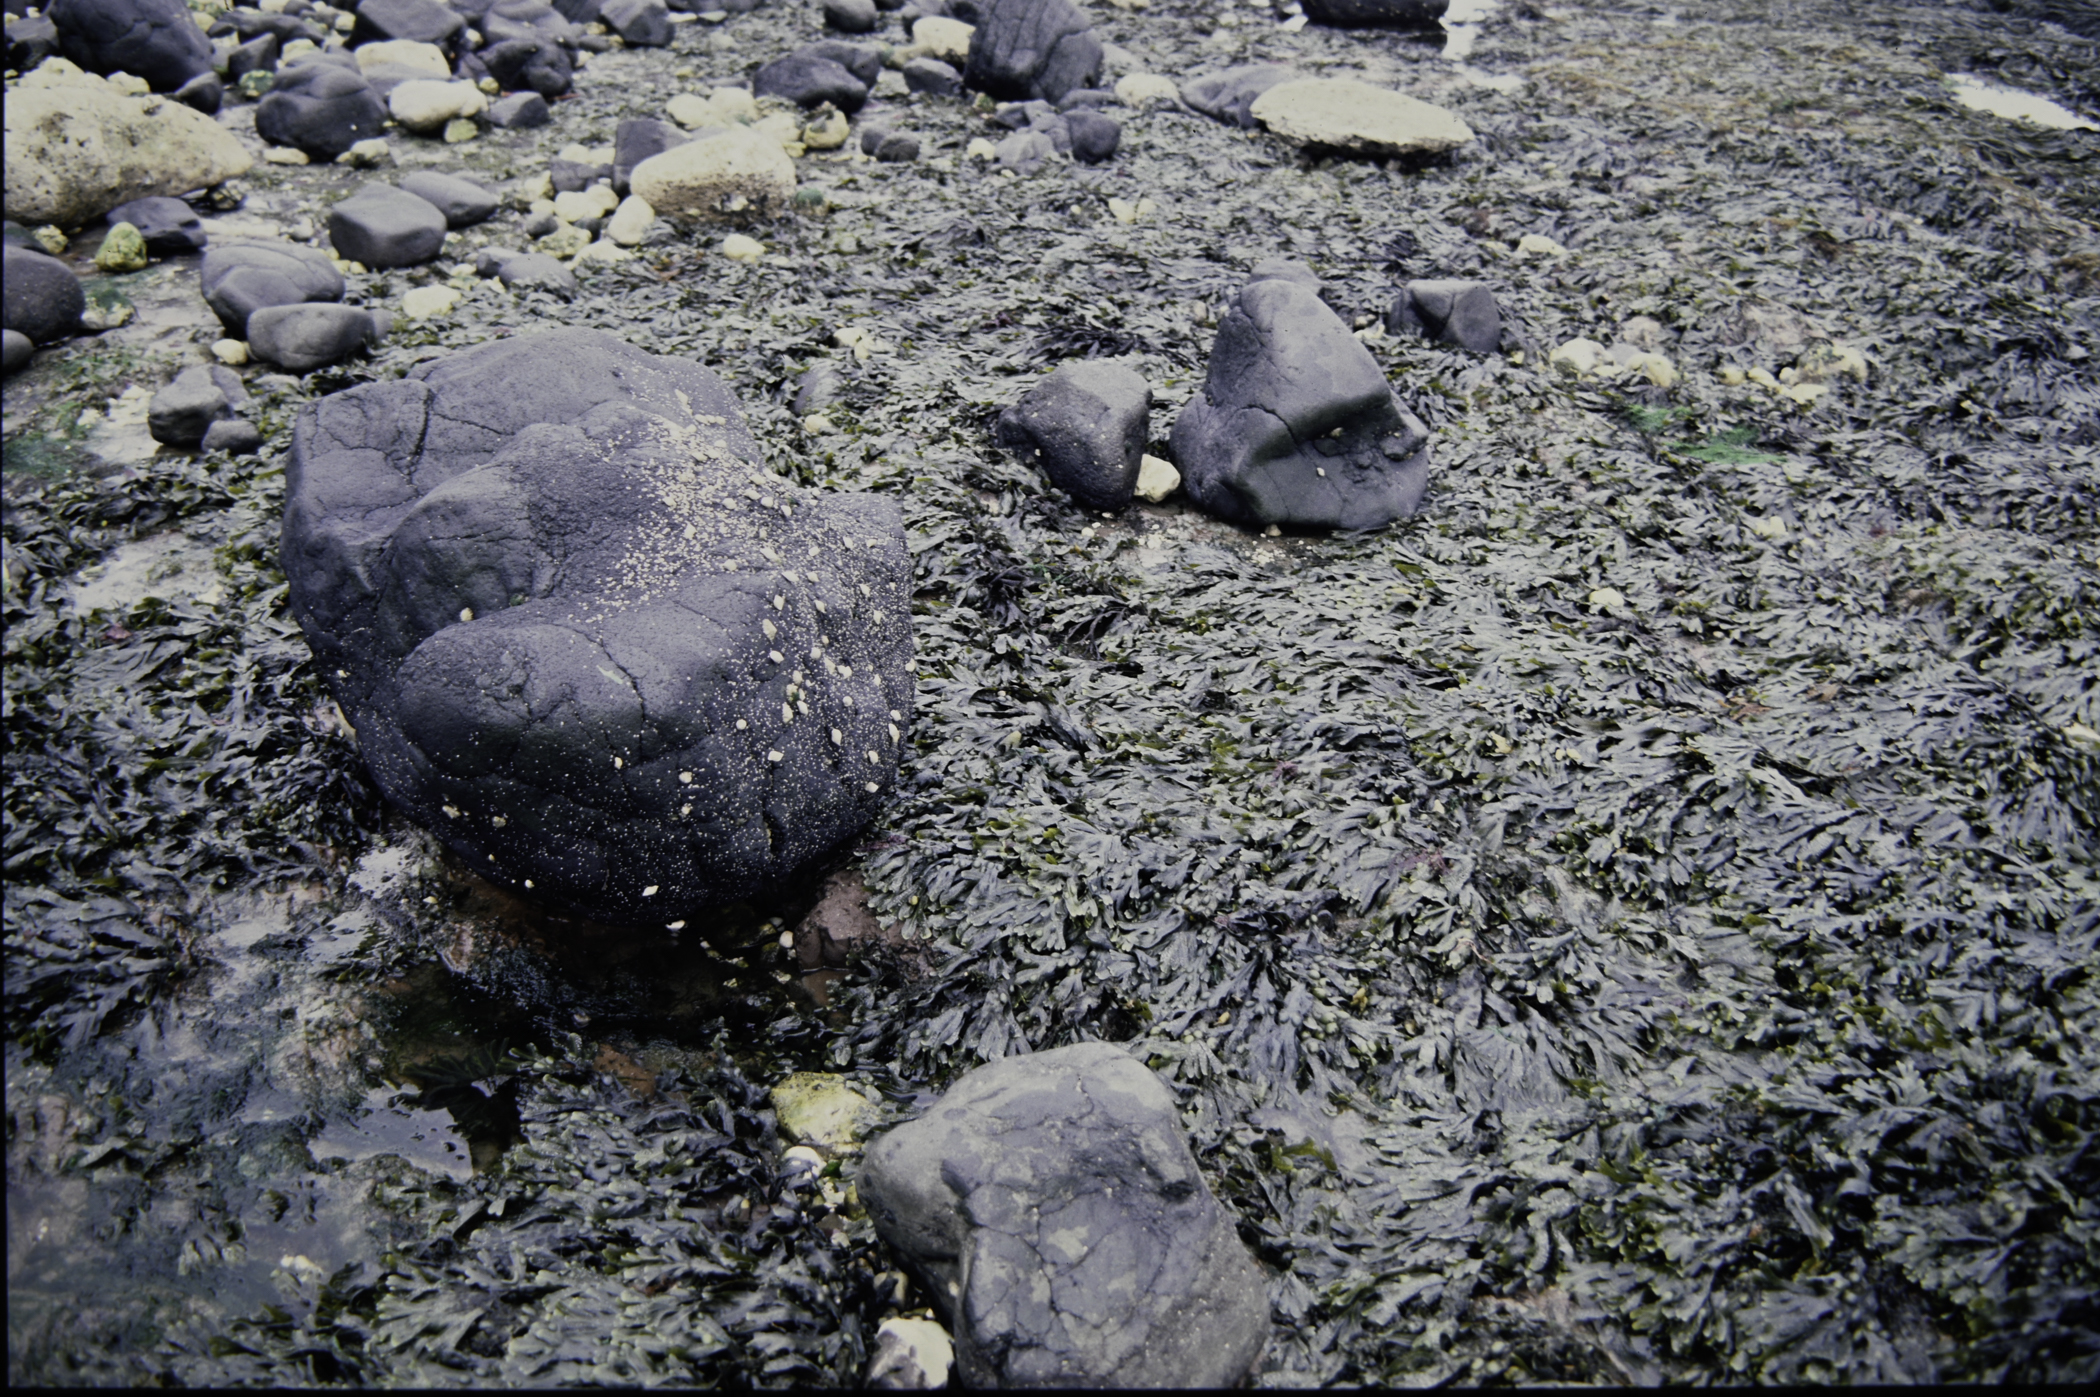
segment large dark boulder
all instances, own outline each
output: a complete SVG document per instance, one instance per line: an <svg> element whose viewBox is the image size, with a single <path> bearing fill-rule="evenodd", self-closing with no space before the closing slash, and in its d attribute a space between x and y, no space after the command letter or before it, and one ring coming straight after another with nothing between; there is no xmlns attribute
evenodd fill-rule
<svg viewBox="0 0 2100 1397"><path fill-rule="evenodd" d="M1104 53L1086 18L1070 0L992 0L974 26L964 76L967 85L1001 99L1035 98L1056 102L1072 89L1091 86L1101 73Z"/></svg>
<svg viewBox="0 0 2100 1397"><path fill-rule="evenodd" d="M61 260L11 242L4 246L4 268L0 268L0 305L4 305L4 326L41 345L77 332L86 306L85 291L75 273Z"/></svg>
<svg viewBox="0 0 2100 1397"><path fill-rule="evenodd" d="M967 1073L922 1117L880 1138L869 1147L857 1185L880 1234L918 1271L954 1333L958 1379L965 1387L1165 1387L1220 1390L1239 1384L1258 1360L1270 1326L1263 1276L1238 1235L1234 1220L1210 1193L1183 1138L1174 1098L1156 1076L1119 1046L1087 1043L1007 1058Z"/></svg>
<svg viewBox="0 0 2100 1397"><path fill-rule="evenodd" d="M877 44L829 38L806 45L796 52L811 57L829 59L847 69L862 84L872 89L883 71L883 48Z"/></svg>
<svg viewBox="0 0 2100 1397"><path fill-rule="evenodd" d="M433 44L450 52L466 27L465 18L439 0L363 0L355 8L356 18L352 36L353 43L392 40L404 40Z"/></svg>
<svg viewBox="0 0 2100 1397"><path fill-rule="evenodd" d="M328 233L337 255L370 268L395 268L419 265L435 259L444 244L448 227L447 215L428 200L393 185L375 181L329 209Z"/></svg>
<svg viewBox="0 0 2100 1397"><path fill-rule="evenodd" d="M325 398L301 412L289 456L283 554L293 611L382 791L485 876L572 913L617 924L663 923L782 884L862 830L892 784L911 711L910 567L898 507L885 497L809 492L768 473L731 390L696 362L647 354L595 330L559 329L505 339Z"/></svg>
<svg viewBox="0 0 2100 1397"><path fill-rule="evenodd" d="M57 31L60 55L89 72L105 75L121 71L144 79L155 92L173 92L200 75L213 72L214 50L182 0L53 0L46 13Z"/></svg>
<svg viewBox="0 0 2100 1397"><path fill-rule="evenodd" d="M546 35L535 34L506 39L482 50L478 56L490 75L507 91L529 91L548 102L567 93L573 85L574 56L568 45Z"/></svg>
<svg viewBox="0 0 2100 1397"><path fill-rule="evenodd" d="M1322 25L1353 28L1385 27L1418 30L1435 30L1441 27L1440 21L1448 8L1449 0L1305 0L1303 8L1309 20Z"/></svg>
<svg viewBox="0 0 2100 1397"><path fill-rule="evenodd" d="M756 96L774 96L808 108L828 101L842 112L855 113L867 102L869 87L844 66L832 59L797 51L760 67L753 76L752 89Z"/></svg>
<svg viewBox="0 0 2100 1397"><path fill-rule="evenodd" d="M160 444L187 449L198 447L214 424L234 416L235 402L247 400L238 376L225 366L196 364L185 368L151 398L148 409L148 433Z"/></svg>
<svg viewBox="0 0 2100 1397"><path fill-rule="evenodd" d="M1041 466L1052 482L1087 508L1105 511L1120 510L1131 503L1148 435L1151 389L1144 377L1125 364L1088 359L1062 366L1033 387L999 416L996 433L1002 445Z"/></svg>
<svg viewBox="0 0 2100 1397"><path fill-rule="evenodd" d="M256 241L214 245L206 252L198 271L203 298L233 339L246 339L249 319L255 312L272 306L341 301L346 286L344 277L325 253L313 248L287 243Z"/></svg>
<svg viewBox="0 0 2100 1397"><path fill-rule="evenodd" d="M376 315L364 308L328 303L270 306L249 317L248 342L251 352L264 362L301 374L337 361L381 339L386 329Z"/></svg>
<svg viewBox="0 0 2100 1397"><path fill-rule="evenodd" d="M311 58L280 66L272 88L259 103L255 119L258 136L271 145L296 148L319 161L332 161L358 141L379 136L389 118L386 107L366 79L352 66Z"/></svg>
<svg viewBox="0 0 2100 1397"><path fill-rule="evenodd" d="M1218 517L1253 526L1370 529L1416 513L1425 490L1429 463L1428 431L1399 401L1371 354L1321 299L1300 268L1268 268L1242 290L1214 340L1205 384L1178 416L1169 443L1191 499Z"/></svg>
<svg viewBox="0 0 2100 1397"><path fill-rule="evenodd" d="M673 124L652 118L641 117L621 120L615 130L614 157L610 177L613 190L624 198L631 190L630 179L634 168L645 160L686 142L689 138L685 131Z"/></svg>

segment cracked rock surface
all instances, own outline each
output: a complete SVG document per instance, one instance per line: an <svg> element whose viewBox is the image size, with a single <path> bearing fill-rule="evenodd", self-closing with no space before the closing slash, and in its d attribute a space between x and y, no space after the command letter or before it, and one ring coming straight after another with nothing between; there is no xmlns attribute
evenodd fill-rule
<svg viewBox="0 0 2100 1397"><path fill-rule="evenodd" d="M283 555L294 611L384 793L492 879L583 916L621 924L673 918L770 888L855 834L873 816L892 780L911 705L908 566L897 505L870 495L808 493L765 471L735 398L712 372L690 361L651 355L599 331L555 330L493 343L325 398L300 414L289 460Z"/></svg>
<svg viewBox="0 0 2100 1397"><path fill-rule="evenodd" d="M1114 1044L1086 1043L1001 1060L966 1074L924 1115L872 1144L858 1184L881 1234L920 1270L955 1334L957 1377L971 1387L1226 1387L1247 1375L1270 1326L1263 1279L1226 1212L1206 1187L1182 1133L1173 1097L1151 1071Z"/></svg>

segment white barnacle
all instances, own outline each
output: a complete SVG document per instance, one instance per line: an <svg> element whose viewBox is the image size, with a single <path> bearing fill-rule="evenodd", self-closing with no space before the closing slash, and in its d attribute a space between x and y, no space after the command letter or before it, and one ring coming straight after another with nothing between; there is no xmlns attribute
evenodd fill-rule
<svg viewBox="0 0 2100 1397"><path fill-rule="evenodd" d="M901 740L901 731L894 722L890 724L888 729L891 740L894 743Z"/></svg>
<svg viewBox="0 0 2100 1397"><path fill-rule="evenodd" d="M769 657L771 661L777 664L784 663L784 655L778 650L769 651Z"/></svg>
<svg viewBox="0 0 2100 1397"><path fill-rule="evenodd" d="M814 604L818 613L823 614L828 614L826 604L822 599L817 599Z"/></svg>
<svg viewBox="0 0 2100 1397"><path fill-rule="evenodd" d="M873 750L866 750L865 756L870 765L880 765L880 758L877 752Z"/></svg>
<svg viewBox="0 0 2100 1397"><path fill-rule="evenodd" d="M781 594L776 594L772 599L772 604L775 609L784 611L785 603L785 597Z"/></svg>
<svg viewBox="0 0 2100 1397"><path fill-rule="evenodd" d="M689 802L681 805L679 813L682 817L689 816L693 807Z"/></svg>
<svg viewBox="0 0 2100 1397"><path fill-rule="evenodd" d="M783 703L782 708L782 722L792 724L795 716L795 712L793 706L788 703Z"/></svg>
<svg viewBox="0 0 2100 1397"><path fill-rule="evenodd" d="M890 713L891 720L901 721L903 716L901 711L892 709Z"/></svg>
<svg viewBox="0 0 2100 1397"><path fill-rule="evenodd" d="M659 890L659 885L649 885L643 889L641 895L644 897L652 897L656 895Z"/></svg>
<svg viewBox="0 0 2100 1397"><path fill-rule="evenodd" d="M762 626L763 633L770 640L776 638L778 634L778 629L771 619L762 619Z"/></svg>
<svg viewBox="0 0 2100 1397"><path fill-rule="evenodd" d="M679 780L681 784L691 784L694 778L692 771L683 771L679 773Z"/></svg>
<svg viewBox="0 0 2100 1397"><path fill-rule="evenodd" d="M878 625L884 623L886 619L886 614L883 610L879 609L874 612L874 620Z"/></svg>
<svg viewBox="0 0 2100 1397"><path fill-rule="evenodd" d="M612 760L616 770L624 769L624 761L622 757L615 755Z"/></svg>
<svg viewBox="0 0 2100 1397"><path fill-rule="evenodd" d="M852 678L852 667L849 665L840 665L837 670L841 676L848 679Z"/></svg>
<svg viewBox="0 0 2100 1397"><path fill-rule="evenodd" d="M679 931L684 929L686 922L682 919L667 923L667 930L674 931Z"/></svg>
<svg viewBox="0 0 2100 1397"><path fill-rule="evenodd" d="M813 558L819 557L821 551L819 545L812 543L808 550L808 557Z"/></svg>
<svg viewBox="0 0 2100 1397"><path fill-rule="evenodd" d="M866 791L871 794L878 793L880 789L879 783L872 781L864 783Z"/></svg>
<svg viewBox="0 0 2100 1397"><path fill-rule="evenodd" d="M535 887L534 881L529 878L523 879L523 885L528 891Z"/></svg>
<svg viewBox="0 0 2100 1397"><path fill-rule="evenodd" d="M461 817L462 812L456 807L448 803L442 806L443 813L449 818L456 819Z"/></svg>
<svg viewBox="0 0 2100 1397"><path fill-rule="evenodd" d="M503 828L507 826L507 817L500 815L496 815L491 818L491 823L494 828Z"/></svg>
<svg viewBox="0 0 2100 1397"><path fill-rule="evenodd" d="M741 718L736 720L735 724L736 730L743 731L748 729L748 724L747 720Z"/></svg>
<svg viewBox="0 0 2100 1397"><path fill-rule="evenodd" d="M859 589L864 598L872 598L872 589L865 583L860 583Z"/></svg>
<svg viewBox="0 0 2100 1397"><path fill-rule="evenodd" d="M841 700L844 706L851 708L854 707L854 699L849 695L844 695Z"/></svg>
<svg viewBox="0 0 2100 1397"><path fill-rule="evenodd" d="M810 710L807 700L798 698L796 705L799 711L805 716L809 714Z"/></svg>
<svg viewBox="0 0 2100 1397"><path fill-rule="evenodd" d="M471 622L474 618L474 614L471 607L466 607L461 610L459 614L459 620L463 623Z"/></svg>
<svg viewBox="0 0 2100 1397"><path fill-rule="evenodd" d="M784 759L784 755L779 749L773 749L768 751L767 758L770 763L779 763Z"/></svg>
<svg viewBox="0 0 2100 1397"><path fill-rule="evenodd" d="M830 729L830 738L834 745L842 745L843 741L843 732L837 728Z"/></svg>
<svg viewBox="0 0 2100 1397"><path fill-rule="evenodd" d="M497 856L493 853L488 854L488 860L492 863L497 862Z"/></svg>

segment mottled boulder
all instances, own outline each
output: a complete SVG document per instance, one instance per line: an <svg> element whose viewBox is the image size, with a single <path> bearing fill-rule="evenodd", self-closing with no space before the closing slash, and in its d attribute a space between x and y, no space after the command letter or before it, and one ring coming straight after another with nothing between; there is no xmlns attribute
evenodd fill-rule
<svg viewBox="0 0 2100 1397"><path fill-rule="evenodd" d="M793 200L797 180L795 166L776 140L742 126L677 145L636 165L631 176L632 192L646 200L657 214L668 219L706 218L749 211L762 214L784 211Z"/></svg>
<svg viewBox="0 0 2100 1397"><path fill-rule="evenodd" d="M1193 79L1180 87L1181 99L1191 108L1218 121L1244 128L1253 128L1257 123L1251 112L1252 104L1270 88L1302 77L1296 70L1280 64L1253 64L1233 68Z"/></svg>
<svg viewBox="0 0 2100 1397"><path fill-rule="evenodd" d="M1451 151L1473 139L1473 133L1463 120L1450 111L1399 92L1350 79L1308 78L1279 83L1259 94L1248 109L1254 121L1285 138L1302 145L1340 149L1373 156L1431 156Z"/></svg>
<svg viewBox="0 0 2100 1397"><path fill-rule="evenodd" d="M318 161L332 161L359 141L380 136L389 116L381 98L355 66L312 58L281 65L271 90L261 99L256 112L256 131L267 144L299 149Z"/></svg>
<svg viewBox="0 0 2100 1397"><path fill-rule="evenodd" d="M1001 99L1036 98L1055 102L1072 89L1091 86L1102 72L1103 50L1083 13L1069 0L989 0L971 36L964 75L967 85Z"/></svg>
<svg viewBox="0 0 2100 1397"><path fill-rule="evenodd" d="M913 92L945 97L957 96L963 89L962 74L951 65L935 58L922 55L909 60L903 67L902 74L909 90Z"/></svg>
<svg viewBox="0 0 2100 1397"><path fill-rule="evenodd" d="M1419 280L1408 283L1393 302L1386 317L1387 328L1394 333L1411 333L1482 354L1494 353L1502 346L1503 326L1501 314L1492 291L1481 282L1462 280Z"/></svg>
<svg viewBox="0 0 2100 1397"><path fill-rule="evenodd" d="M1210 1193L1183 1138L1174 1098L1154 1074L1118 1046L1087 1043L1004 1059L967 1073L919 1119L888 1133L869 1146L857 1186L880 1233L919 1273L954 1333L958 1377L966 1387L1233 1387L1250 1373L1264 1345L1270 1322L1262 1274L1238 1236L1234 1220Z"/></svg>
<svg viewBox="0 0 2100 1397"><path fill-rule="evenodd" d="M875 44L830 38L807 45L796 51L808 56L830 60L845 68L866 87L873 88L883 70L883 48Z"/></svg>
<svg viewBox="0 0 2100 1397"><path fill-rule="evenodd" d="M155 92L173 92L198 76L212 73L214 56L211 45L182 0L54 0L45 13L57 31L60 54L88 72L105 75L121 71L144 79Z"/></svg>
<svg viewBox="0 0 2100 1397"><path fill-rule="evenodd" d="M233 339L246 339L249 317L257 311L272 306L339 301L345 292L345 279L328 256L317 249L292 244L254 241L215 245L207 251L198 271L203 298Z"/></svg>
<svg viewBox="0 0 2100 1397"><path fill-rule="evenodd" d="M126 202L109 210L105 216L108 224L129 223L138 230L149 253L158 257L177 256L202 251L208 240L198 215L184 200L170 196L153 196Z"/></svg>
<svg viewBox="0 0 2100 1397"><path fill-rule="evenodd" d="M496 342L328 397L300 414L289 459L283 551L292 608L384 794L487 877L573 913L617 924L661 923L780 884L863 829L892 783L911 710L910 569L897 505L882 497L808 492L767 472L733 395L710 371L688 360L649 355L599 332L561 328Z"/></svg>
<svg viewBox="0 0 2100 1397"><path fill-rule="evenodd" d="M375 269L414 266L433 260L443 247L447 230L447 216L430 202L386 183L371 183L329 209L328 230L331 244L339 256Z"/></svg>
<svg viewBox="0 0 2100 1397"><path fill-rule="evenodd" d="M1336 27L1363 28L1379 27L1418 30L1437 30L1450 0L1305 0L1304 9L1307 17L1315 23Z"/></svg>
<svg viewBox="0 0 2100 1397"><path fill-rule="evenodd" d="M65 263L42 252L9 243L0 252L4 257L4 267L0 267L0 306L4 306L4 326L41 345L77 332L86 306L85 292L78 278Z"/></svg>
<svg viewBox="0 0 2100 1397"><path fill-rule="evenodd" d="M1191 499L1220 518L1254 526L1372 529L1416 513L1425 490L1429 463L1428 431L1399 401L1371 354L1301 277L1270 274L1249 282L1218 329L1204 385L1179 414L1169 442Z"/></svg>
<svg viewBox="0 0 2100 1397"><path fill-rule="evenodd" d="M996 432L1002 445L1041 466L1051 481L1089 509L1108 511L1124 509L1132 499L1148 434L1152 393L1145 378L1127 365L1110 361L1086 360L1064 365L1032 387L999 417Z"/></svg>

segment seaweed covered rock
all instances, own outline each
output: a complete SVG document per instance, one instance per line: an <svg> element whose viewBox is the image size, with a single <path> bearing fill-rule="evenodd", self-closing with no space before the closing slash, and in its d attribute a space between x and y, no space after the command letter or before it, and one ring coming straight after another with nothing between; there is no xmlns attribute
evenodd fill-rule
<svg viewBox="0 0 2100 1397"><path fill-rule="evenodd" d="M61 54L88 72L105 75L123 71L145 80L155 92L174 92L197 77L212 73L214 51L183 0L53 0L46 13L56 30Z"/></svg>
<svg viewBox="0 0 2100 1397"><path fill-rule="evenodd" d="M1040 464L1051 481L1090 510L1118 510L1131 503L1146 442L1152 394L1145 377L1123 363L1086 359L1063 366L1035 385L999 417L997 431L1002 445Z"/></svg>
<svg viewBox="0 0 2100 1397"><path fill-rule="evenodd" d="M880 1234L920 1272L954 1332L958 1377L968 1387L1231 1387L1252 1369L1270 1328L1265 1286L1229 1215L1206 1187L1182 1133L1173 1097L1154 1074L1118 1046L1087 1043L1009 1058L968 1072L925 1115L872 1143L858 1183Z"/></svg>
<svg viewBox="0 0 2100 1397"><path fill-rule="evenodd" d="M289 458L283 554L293 609L384 793L487 876L575 914L618 923L670 920L777 885L855 835L874 814L893 780L912 705L909 565L897 505L877 496L809 493L767 473L732 392L708 370L690 361L651 355L597 331L563 329L513 337L324 398L301 413Z"/></svg>
<svg viewBox="0 0 2100 1397"><path fill-rule="evenodd" d="M965 77L966 85L997 98L1058 100L1072 89L1091 86L1100 74L1105 53L1083 13L1069 0L989 0L970 38Z"/></svg>
<svg viewBox="0 0 2100 1397"><path fill-rule="evenodd" d="M1211 352L1205 385L1180 412L1169 442L1190 498L1217 516L1251 526L1373 529L1417 512L1426 486L1429 461L1428 431L1399 401L1370 353L1322 300L1303 267L1266 262L1221 323Z"/></svg>

